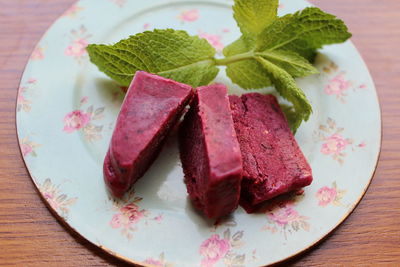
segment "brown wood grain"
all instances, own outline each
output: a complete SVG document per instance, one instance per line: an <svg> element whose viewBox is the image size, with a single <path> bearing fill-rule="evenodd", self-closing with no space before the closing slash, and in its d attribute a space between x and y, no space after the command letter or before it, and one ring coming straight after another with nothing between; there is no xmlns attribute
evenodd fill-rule
<svg viewBox="0 0 400 267"><path fill-rule="evenodd" d="M378 167L372 183L365 197L353 214L332 234L324 241L309 251L284 264L286 265L301 266L354 266L367 265L400 266L400 55L400 17L400 0L313 0L312 2L345 20L354 34L353 41L360 50L370 69L375 81L381 102L383 119L383 136L382 151ZM31 51L46 29L75 0L0 0L0 166L0 266L120 266L124 264L101 251L59 224L40 199L31 181L20 156L15 131L15 100L20 78Z"/></svg>

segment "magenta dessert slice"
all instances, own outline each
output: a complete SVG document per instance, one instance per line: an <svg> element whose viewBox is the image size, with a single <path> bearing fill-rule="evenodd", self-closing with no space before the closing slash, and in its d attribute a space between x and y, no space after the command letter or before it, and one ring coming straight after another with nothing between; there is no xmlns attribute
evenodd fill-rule
<svg viewBox="0 0 400 267"><path fill-rule="evenodd" d="M103 169L105 182L109 189L115 197L122 197L127 190L143 175L157 157L161 149L163 143L171 128L176 124L193 95L193 90L190 86L183 84L155 75L140 71L136 74L128 90L122 105L116 124L111 141L108 152L105 158Z"/></svg>
<svg viewBox="0 0 400 267"><path fill-rule="evenodd" d="M312 172L310 166L299 147L290 129L287 121L275 97L271 95L264 95L257 93L249 93L240 97L236 96L230 96L230 101L235 128L242 153L243 163L243 175L240 204L250 213L258 209L261 203L282 194L310 185L312 181Z"/></svg>
<svg viewBox="0 0 400 267"><path fill-rule="evenodd" d="M208 218L218 218L228 214L237 208L240 196L240 189L242 174L242 160L239 146L234 128L227 91L224 85L217 84L198 88L190 109L180 127L180 152L185 178L185 182L189 196L196 208L203 212Z"/></svg>

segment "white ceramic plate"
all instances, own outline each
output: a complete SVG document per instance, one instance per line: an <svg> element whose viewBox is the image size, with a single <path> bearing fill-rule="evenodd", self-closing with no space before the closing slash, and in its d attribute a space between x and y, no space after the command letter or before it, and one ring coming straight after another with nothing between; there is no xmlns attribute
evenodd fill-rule
<svg viewBox="0 0 400 267"><path fill-rule="evenodd" d="M171 136L159 158L147 173L135 186L135 192L118 203L109 199L103 182L102 164L123 96L120 89L89 62L85 48L88 43L113 43L132 34L155 28L168 28L183 29L206 38L219 50L240 35L232 16L231 1L205 0L157 0L145 1L123 0L81 0L70 8L47 32L34 51L24 73L18 95L17 122L20 146L27 166L34 182L49 206L61 219L86 239L110 253L129 262L162 266L258 266L279 262L303 251L322 239L346 218L363 196L373 176L380 149L381 132L380 111L374 84L362 59L351 42L325 47L316 63L322 74L299 80L299 84L312 102L315 111L310 121L302 126L296 137L313 169L315 179L312 185L301 192L273 201L265 213L248 216L240 207L230 218L215 224L196 213L188 201L178 154L175 136ZM304 1L281 1L280 14L290 13L309 5ZM231 83L222 70L216 80L228 85L232 93L243 92Z"/></svg>

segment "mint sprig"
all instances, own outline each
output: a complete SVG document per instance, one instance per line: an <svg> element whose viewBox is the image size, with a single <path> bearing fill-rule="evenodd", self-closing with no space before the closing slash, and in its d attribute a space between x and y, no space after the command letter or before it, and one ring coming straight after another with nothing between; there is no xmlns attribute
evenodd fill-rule
<svg viewBox="0 0 400 267"><path fill-rule="evenodd" d="M242 33L241 37L223 50L225 58L219 59L215 58L216 51L207 41L196 36L189 36L185 31L177 31L172 29L148 31L134 35L113 45L91 44L87 49L91 60L98 68L120 84L125 86L129 85L136 71L143 70L190 85L194 87L209 84L215 78L219 71L218 66L226 66L226 74L232 81L245 89L256 89L273 85L281 96L293 104L285 107L285 112L294 133L301 123L308 120L312 112L312 108L303 91L297 85L294 79L318 73L317 69L311 64L317 49L329 44L342 43L351 37L344 22L334 16L314 7L307 8L301 11L281 17L277 16L279 0L235 0L233 8L234 16Z"/></svg>

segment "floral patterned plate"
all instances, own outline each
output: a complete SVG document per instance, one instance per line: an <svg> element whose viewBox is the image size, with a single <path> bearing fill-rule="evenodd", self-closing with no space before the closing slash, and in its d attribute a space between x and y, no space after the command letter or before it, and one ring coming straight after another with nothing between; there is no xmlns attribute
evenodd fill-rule
<svg viewBox="0 0 400 267"><path fill-rule="evenodd" d="M122 200L114 201L108 197L103 181L102 164L123 96L119 87L100 72L89 61L85 48L88 43L112 43L137 32L155 28L168 28L183 29L207 39L219 51L240 35L232 16L230 0L158 0L144 1L122 0L83 0L77 2L58 19L35 48L24 73L18 95L17 114L18 135L22 154L33 180L47 204L58 217L86 239L110 253L129 262L159 266L258 266L279 262L303 251L322 239L346 218L363 196L373 176L380 149L381 131L380 110L374 85L364 62L351 42L327 47L321 51L316 64L322 73L298 81L313 104L314 112L311 119L301 127L296 137L313 169L315 180L306 190L273 200L262 214L248 215L240 208L230 217L217 223L206 220L194 210L187 198L175 135L171 136L158 159L131 193ZM280 14L291 13L310 4L302 0L281 2ZM231 83L222 70L216 81L228 84L232 93L243 93L241 89Z"/></svg>

